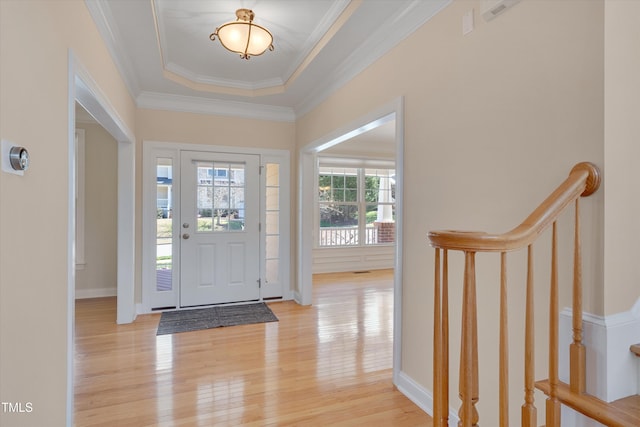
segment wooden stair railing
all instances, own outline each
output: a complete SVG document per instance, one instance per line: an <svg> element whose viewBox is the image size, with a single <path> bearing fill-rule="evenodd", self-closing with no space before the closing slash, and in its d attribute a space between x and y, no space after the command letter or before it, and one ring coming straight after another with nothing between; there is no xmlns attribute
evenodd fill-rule
<svg viewBox="0 0 640 427"><path fill-rule="evenodd" d="M507 279L507 252L527 247L527 269L525 318L524 403L521 409L523 427L537 427L537 409L534 402L534 317L533 244L546 229L552 227L552 251L550 287L549 378L547 384L546 427L560 427L560 407L565 388L558 380L558 323L559 319L558 294L557 220L571 203L575 206L573 304L573 342L570 347L570 392L581 395L585 390L585 349L582 343L582 273L579 216L579 199L593 194L599 187L601 179L599 169L593 163L583 162L574 166L566 180L519 225L510 231L502 234L491 234L482 232L434 231L427 236L435 250L434 307L434 427L448 427L449 409L449 375L448 250L464 251L465 265L464 269L459 389L461 404L458 415L461 427L474 427L478 425L479 415L476 406L479 399L477 318L475 264L475 254L479 252L497 252L501 253L500 284L499 406L499 422L501 427L509 426L508 376Z"/></svg>

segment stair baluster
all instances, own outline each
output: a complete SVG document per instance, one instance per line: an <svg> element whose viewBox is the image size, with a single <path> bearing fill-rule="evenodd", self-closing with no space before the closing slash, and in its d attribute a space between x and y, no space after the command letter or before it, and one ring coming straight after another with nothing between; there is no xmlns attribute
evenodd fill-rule
<svg viewBox="0 0 640 427"><path fill-rule="evenodd" d="M448 259L447 250L442 250L442 274L441 272L440 249L437 249L435 259L434 314L434 377L435 389L441 391L434 394L434 413L433 415L434 427L448 427L449 401L449 387L448 383L449 379L449 339L448 298Z"/></svg>
<svg viewBox="0 0 640 427"><path fill-rule="evenodd" d="M465 252L465 264L463 298L463 315L461 345L460 374L459 381L459 396L462 402L459 412L460 427L478 427L479 415L476 406L479 399L477 335L477 314L475 268L475 252Z"/></svg>
<svg viewBox="0 0 640 427"><path fill-rule="evenodd" d="M550 303L549 314L550 318L549 327L549 375L550 391L549 396L546 401L546 427L560 427L560 415L561 405L557 395L557 391L559 378L558 367L558 344L559 340L558 336L559 322L558 287L558 264L557 241L557 221L553 222L552 237L552 249L550 295Z"/></svg>
<svg viewBox="0 0 640 427"><path fill-rule="evenodd" d="M443 398L444 394L442 381L443 369L443 365L442 361L443 357L442 320L442 310L441 306L442 302L441 290L440 255L440 249L436 248L435 253L434 295L434 350L433 367L434 389L439 391L433 395L434 405L433 418L435 427L443 427L447 425L443 423Z"/></svg>
<svg viewBox="0 0 640 427"><path fill-rule="evenodd" d="M509 427L509 407L508 386L509 382L508 377L508 312L507 283L507 263L506 252L501 252L500 295L500 332L499 381L500 385L499 392L499 414L500 426L505 427Z"/></svg>
<svg viewBox="0 0 640 427"><path fill-rule="evenodd" d="M524 377L525 393L525 403L522 407L522 427L537 427L537 409L534 404L534 375L535 371L534 346L534 304L533 281L533 246L528 244L527 261L526 303L525 324L525 373Z"/></svg>
<svg viewBox="0 0 640 427"><path fill-rule="evenodd" d="M500 427L508 427L509 419L507 262L506 252L527 247L527 265L525 331L524 403L521 409L521 426L537 427L537 410L534 400L534 388L537 387L549 395L545 403L547 427L560 427L560 403L578 407L567 395L569 387L576 396L585 396L585 350L582 340L582 267L580 241L579 198L591 195L600 187L600 173L594 164L583 162L574 166L566 180L518 226L507 233L493 234L479 232L437 231L428 233L431 244L436 250L434 301L434 427L448 427L449 397L449 384L448 275L447 250L458 250L465 254L459 387L458 393L461 400L459 415L461 427L477 427L480 417L476 406L479 399L476 282L475 256L477 252L501 252L500 286L499 411ZM573 304L573 341L570 347L570 387L560 382L558 372L558 330L559 324L557 219L573 201L575 205ZM549 380L535 383L533 244L533 242L552 225L552 250L549 313ZM587 415L603 420L621 421L621 426L631 425L624 414L603 415L599 408L592 411L592 403L581 407ZM596 398L590 398L587 402L597 402Z"/></svg>

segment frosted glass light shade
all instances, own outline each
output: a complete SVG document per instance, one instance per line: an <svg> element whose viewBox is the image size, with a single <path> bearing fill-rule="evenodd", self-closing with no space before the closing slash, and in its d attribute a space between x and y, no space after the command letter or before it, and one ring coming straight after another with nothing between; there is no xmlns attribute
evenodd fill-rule
<svg viewBox="0 0 640 427"><path fill-rule="evenodd" d="M238 20L224 24L216 29L215 33L211 34L210 39L215 40L216 35L220 40L221 44L227 49L233 52L240 54L241 58L248 59L252 56L257 56L263 54L267 49L273 50L273 38L270 32L262 26L257 25L252 22L254 16L253 12L247 9L239 9L236 13Z"/></svg>

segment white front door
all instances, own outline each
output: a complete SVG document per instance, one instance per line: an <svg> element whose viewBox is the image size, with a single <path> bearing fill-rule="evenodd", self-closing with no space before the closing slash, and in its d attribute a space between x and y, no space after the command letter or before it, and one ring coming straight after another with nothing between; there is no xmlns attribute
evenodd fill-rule
<svg viewBox="0 0 640 427"><path fill-rule="evenodd" d="M181 194L180 223L175 225L180 227L180 307L258 300L260 296L260 280L259 181L259 155L202 152L198 151L181 151Z"/></svg>

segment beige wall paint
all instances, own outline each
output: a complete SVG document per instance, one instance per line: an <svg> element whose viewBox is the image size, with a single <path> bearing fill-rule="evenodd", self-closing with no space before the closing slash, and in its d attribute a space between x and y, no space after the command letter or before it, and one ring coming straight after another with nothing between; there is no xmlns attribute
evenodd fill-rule
<svg viewBox="0 0 640 427"><path fill-rule="evenodd" d="M640 2L610 0L605 2L605 160L607 174L604 182L605 190L605 248L604 271L606 290L604 297L606 315L629 310L640 293L640 265L639 261L640 219L640 177L636 163L640 157L640 80L640 56L637 52L640 45L640 28L636 22L640 12Z"/></svg>
<svg viewBox="0 0 640 427"><path fill-rule="evenodd" d="M118 152L117 141L99 125L95 124L78 124L77 128L85 129L85 264L84 269L76 271L76 290L88 291L95 290L111 290L115 296L117 287L117 156Z"/></svg>
<svg viewBox="0 0 640 427"><path fill-rule="evenodd" d="M28 147L32 161L31 168L21 177L0 172L0 400L4 402L33 402L33 412L28 414L6 414L0 411L0 425L21 426L48 425L62 426L66 424L67 371L67 314L68 310L67 267L71 261L67 258L68 214L68 148L70 139L68 121L68 52L71 48L125 124L133 129L135 107L83 2L79 1L24 1L2 0L0 7L0 137ZM43 216L43 206L48 208Z"/></svg>
<svg viewBox="0 0 640 427"><path fill-rule="evenodd" d="M296 171L293 153L295 148L295 123L248 119L158 110L140 109L137 114L136 131L137 136L136 159L136 194L142 194L142 141L166 142L192 144L288 150L292 153L291 181L291 236L295 236L295 229ZM141 198L137 198L136 210L136 302L141 303L142 288L141 251L142 209ZM294 282L295 239L291 240L291 281Z"/></svg>
<svg viewBox="0 0 640 427"><path fill-rule="evenodd" d="M429 230L448 228L505 232L523 220L567 175L574 164L587 159L603 167L603 3L599 1L524 1L488 24L479 15L481 1L455 1L439 15L297 122L297 140L299 148L399 96L404 96L405 119L404 164L404 253L402 370L426 388L432 389L432 364L433 250L428 245L426 235ZM481 423L496 426L497 347L499 256L481 254L477 259L478 300L480 309ZM603 192L582 202L585 255L585 311L603 314L602 253ZM513 351L510 401L517 407L522 403L522 344L525 267L525 255L523 251L509 255L511 344ZM549 238L546 234L535 250L538 308L546 304L549 270ZM452 331L459 332L460 326L462 255L451 254ZM571 260L571 223L565 219L561 221L561 257ZM476 28L470 35L462 36L462 14L474 8ZM452 383L457 385L458 348L459 338L452 338ZM539 348L546 347L547 328L543 319L536 338ZM568 261L560 275L565 290L572 279ZM545 376L546 358L542 352L536 362L540 376ZM561 297L565 305L569 301L566 289ZM451 402L459 402L452 388Z"/></svg>

